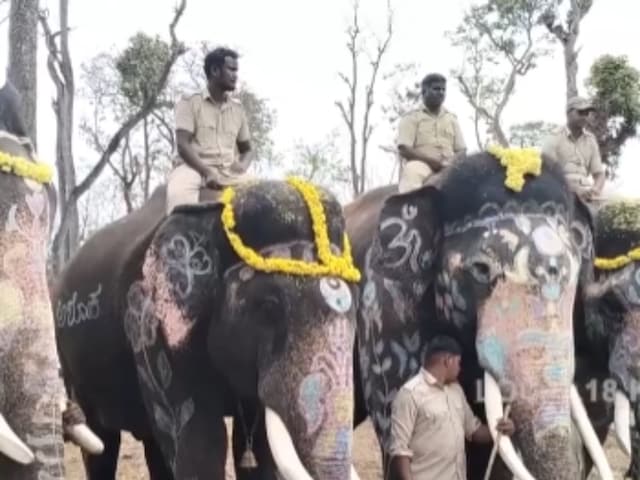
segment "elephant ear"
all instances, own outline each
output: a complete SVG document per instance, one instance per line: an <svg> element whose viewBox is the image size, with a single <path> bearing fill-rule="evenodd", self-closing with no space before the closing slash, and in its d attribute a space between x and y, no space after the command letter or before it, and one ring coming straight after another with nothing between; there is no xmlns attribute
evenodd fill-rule
<svg viewBox="0 0 640 480"><path fill-rule="evenodd" d="M430 281L433 275L433 264L437 256L441 237L441 224L438 212L438 206L443 200L440 190L432 185L428 185L416 190L391 196L384 203L380 213L371 253L370 264L372 269L386 278L399 281L425 280Z"/></svg>

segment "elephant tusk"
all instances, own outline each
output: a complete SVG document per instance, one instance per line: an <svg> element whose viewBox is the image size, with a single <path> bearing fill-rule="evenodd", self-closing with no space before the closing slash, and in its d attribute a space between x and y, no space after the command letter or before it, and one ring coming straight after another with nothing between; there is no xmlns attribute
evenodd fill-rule
<svg viewBox="0 0 640 480"><path fill-rule="evenodd" d="M631 450L631 434L630 427L631 411L630 402L626 395L618 389L615 394L614 409L614 420L616 437L620 446L625 453L630 457L632 453Z"/></svg>
<svg viewBox="0 0 640 480"><path fill-rule="evenodd" d="M3 415L0 414L0 451L8 457L17 462L22 464L27 465L33 462L35 458L33 453L26 444L22 442L7 423Z"/></svg>
<svg viewBox="0 0 640 480"><path fill-rule="evenodd" d="M290 435L280 416L274 411L267 407L265 410L265 419L267 438L273 457L280 474L284 480L313 480L311 476L303 465L297 454Z"/></svg>
<svg viewBox="0 0 640 480"><path fill-rule="evenodd" d="M84 423L80 423L67 428L67 434L73 443L74 443L90 454L95 455L100 455L104 450L104 445L100 438Z"/></svg>
<svg viewBox="0 0 640 480"><path fill-rule="evenodd" d="M503 417L502 394L496 380L486 371L484 377L485 399L485 406L488 426L493 439L496 441L497 433L496 426L499 419ZM502 459L517 480L535 480L521 460L516 451L510 438L506 436L500 436L498 443L498 450Z"/></svg>
<svg viewBox="0 0 640 480"><path fill-rule="evenodd" d="M613 474L604 451L589 419L585 408L576 387L572 385L570 392L571 413L574 421L577 426L586 448L599 472L601 480L614 480Z"/></svg>
<svg viewBox="0 0 640 480"><path fill-rule="evenodd" d="M360 478L354 466L352 464L351 469L350 480L360 480Z"/></svg>

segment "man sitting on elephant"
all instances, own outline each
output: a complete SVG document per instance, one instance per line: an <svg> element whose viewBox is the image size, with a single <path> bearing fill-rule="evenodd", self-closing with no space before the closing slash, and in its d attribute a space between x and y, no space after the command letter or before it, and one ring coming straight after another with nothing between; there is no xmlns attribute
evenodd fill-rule
<svg viewBox="0 0 640 480"><path fill-rule="evenodd" d="M207 87L203 92L183 97L175 106L177 150L182 161L170 174L167 187L167 212L170 213L176 205L198 203L201 186L216 190L241 183L248 178L246 172L250 163L251 146L249 129L245 113L241 102L228 96L236 87L238 67L238 54L233 50L220 47L208 53L204 62L204 70L207 80ZM236 148L241 157L236 162Z"/></svg>

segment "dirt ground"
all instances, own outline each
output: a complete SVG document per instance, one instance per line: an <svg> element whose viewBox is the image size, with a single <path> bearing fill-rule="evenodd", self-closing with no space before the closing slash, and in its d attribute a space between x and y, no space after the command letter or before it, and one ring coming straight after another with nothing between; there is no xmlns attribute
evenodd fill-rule
<svg viewBox="0 0 640 480"><path fill-rule="evenodd" d="M356 429L355 440L355 466L362 480L377 480L382 478L379 450L371 424L367 422ZM117 480L148 480L142 447L134 440L126 434L122 445L117 476ZM85 480L85 476L79 449L72 445L67 444L66 457L67 479L72 480ZM614 472L614 477L622 480L624 472L627 467L627 461L624 455L617 445L611 434L606 445L606 451ZM233 468L229 457L227 480L234 480ZM592 473L588 480L596 480L600 478L596 473Z"/></svg>

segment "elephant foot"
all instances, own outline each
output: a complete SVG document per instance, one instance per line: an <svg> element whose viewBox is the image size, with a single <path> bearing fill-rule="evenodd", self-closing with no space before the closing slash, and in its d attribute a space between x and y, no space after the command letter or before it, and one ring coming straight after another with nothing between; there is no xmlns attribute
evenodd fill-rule
<svg viewBox="0 0 640 480"><path fill-rule="evenodd" d="M63 429L65 441L69 440L80 447L85 452L92 455L100 455L104 450L104 445L101 439L87 426L85 415L79 406L74 402L67 400L66 407L63 411L62 415Z"/></svg>

